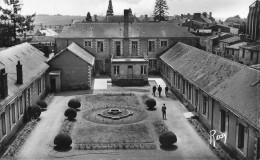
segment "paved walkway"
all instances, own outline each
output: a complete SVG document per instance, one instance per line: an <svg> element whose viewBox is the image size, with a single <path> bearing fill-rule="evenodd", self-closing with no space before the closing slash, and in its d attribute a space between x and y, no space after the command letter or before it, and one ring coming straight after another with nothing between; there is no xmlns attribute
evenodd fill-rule
<svg viewBox="0 0 260 160"><path fill-rule="evenodd" d="M94 79L94 85L93 89L95 90L96 89L107 89L107 81L111 80L111 78L98 78Z"/></svg>
<svg viewBox="0 0 260 160"><path fill-rule="evenodd" d="M157 114L161 118L161 112L160 108L164 102L167 107L167 120L164 121L172 132L176 133L178 140L176 144L177 148L173 151L164 151L159 148L156 150L118 150L96 151L84 151L72 150L64 153L56 153L57 158L76 159L120 159L131 160L129 159L161 160L184 159L182 160L196 159L213 160L218 159L209 148L206 143L202 140L188 121L184 118L183 113L188 112L184 106L178 101L174 101L164 96L164 93L162 98L155 97L157 104L157 111L155 111L151 114ZM64 112L67 107L67 103L72 97L72 91L70 94L66 93L55 96L53 100L49 106L47 111L42 113L41 120L32 132L16 157L18 159L51 159L49 153L53 151L53 147L49 146L53 144L53 139L58 132L64 118ZM97 80L94 85L97 88L104 88L104 85L108 82L105 80ZM154 80L164 88L166 83L160 78L152 78L148 80Z"/></svg>
<svg viewBox="0 0 260 160"><path fill-rule="evenodd" d="M51 102L48 107L47 111L43 112L42 113L40 117L41 119L40 121L29 136L25 143L22 147L17 156L18 159L46 159L46 157L48 157L49 152L53 150L53 149L49 146L54 144L53 143L54 138L57 134L64 119L64 113L67 108L67 106L66 108L68 101L73 97L69 96L55 96L55 97Z"/></svg>

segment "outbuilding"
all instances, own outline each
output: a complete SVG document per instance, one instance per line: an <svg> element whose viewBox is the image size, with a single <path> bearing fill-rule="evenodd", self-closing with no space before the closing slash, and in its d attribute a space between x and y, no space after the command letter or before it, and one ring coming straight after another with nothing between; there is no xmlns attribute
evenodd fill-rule
<svg viewBox="0 0 260 160"><path fill-rule="evenodd" d="M91 88L92 82L92 69L94 64L95 58L95 57L75 43L73 42L66 48L52 58L48 63L50 66L50 71L48 75L47 81L49 89L52 92L58 92L66 90L82 89L86 89Z"/></svg>

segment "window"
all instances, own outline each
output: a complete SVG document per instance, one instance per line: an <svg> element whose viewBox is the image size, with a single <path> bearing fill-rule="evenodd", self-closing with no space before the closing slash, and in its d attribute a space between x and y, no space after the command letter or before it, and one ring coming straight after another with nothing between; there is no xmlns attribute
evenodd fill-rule
<svg viewBox="0 0 260 160"><path fill-rule="evenodd" d="M243 47L242 52L242 58L246 57L245 56L245 49Z"/></svg>
<svg viewBox="0 0 260 160"><path fill-rule="evenodd" d="M188 99L191 100L192 92L192 88L191 84L188 84Z"/></svg>
<svg viewBox="0 0 260 160"><path fill-rule="evenodd" d="M175 82L176 75L174 71L173 72L173 85L176 85L176 80Z"/></svg>
<svg viewBox="0 0 260 160"><path fill-rule="evenodd" d="M99 53L104 51L103 45L103 41L97 41L97 52Z"/></svg>
<svg viewBox="0 0 260 160"><path fill-rule="evenodd" d="M11 106L11 109L12 113L11 111L12 115L12 122L14 125L15 121L15 104L14 102Z"/></svg>
<svg viewBox="0 0 260 160"><path fill-rule="evenodd" d="M141 65L141 74L146 75L147 71L147 66L143 65Z"/></svg>
<svg viewBox="0 0 260 160"><path fill-rule="evenodd" d="M2 135L5 135L6 133L6 124L5 113L4 111L1 115L1 121L2 131Z"/></svg>
<svg viewBox="0 0 260 160"><path fill-rule="evenodd" d="M195 91L195 106L197 107L198 106L199 98L199 92L196 88Z"/></svg>
<svg viewBox="0 0 260 160"><path fill-rule="evenodd" d="M244 145L245 133L245 126L240 123L239 122L238 129L237 138L238 144L237 142L237 147L242 150L244 149Z"/></svg>
<svg viewBox="0 0 260 160"><path fill-rule="evenodd" d="M121 54L121 42L120 41L116 41L115 46L116 44L115 52L116 50L116 56L120 56Z"/></svg>
<svg viewBox="0 0 260 160"><path fill-rule="evenodd" d="M23 97L21 96L19 97L20 109L20 114L21 116L24 112L23 101Z"/></svg>
<svg viewBox="0 0 260 160"><path fill-rule="evenodd" d="M132 41L132 53L133 55L137 55L138 47L138 41Z"/></svg>
<svg viewBox="0 0 260 160"><path fill-rule="evenodd" d="M149 62L149 66L150 70L156 70L157 68L157 60L155 59L150 59Z"/></svg>
<svg viewBox="0 0 260 160"><path fill-rule="evenodd" d="M220 112L221 116L220 121L220 130L222 133L225 132L226 128L225 126L226 124L226 112L225 111L221 109Z"/></svg>
<svg viewBox="0 0 260 160"><path fill-rule="evenodd" d="M168 43L166 40L162 40L160 44L161 47L167 47Z"/></svg>
<svg viewBox="0 0 260 160"><path fill-rule="evenodd" d="M208 97L204 95L203 94L203 99L202 110L202 114L206 115L207 111L207 109Z"/></svg>
<svg viewBox="0 0 260 160"><path fill-rule="evenodd" d="M181 78L182 77L178 76L178 89L180 89L180 86Z"/></svg>
<svg viewBox="0 0 260 160"><path fill-rule="evenodd" d="M42 49L42 44L40 42L38 45L39 50L40 49Z"/></svg>
<svg viewBox="0 0 260 160"><path fill-rule="evenodd" d="M45 75L43 75L42 80L42 89L45 90Z"/></svg>
<svg viewBox="0 0 260 160"><path fill-rule="evenodd" d="M119 75L119 66L114 66L114 75Z"/></svg>
<svg viewBox="0 0 260 160"><path fill-rule="evenodd" d="M182 87L183 85L182 92L184 95L185 93L185 88L186 84L185 86L186 82L183 78L183 82L182 80L183 84Z"/></svg>
<svg viewBox="0 0 260 160"><path fill-rule="evenodd" d="M37 82L38 92L38 96L40 94L42 90L41 91L42 87L41 82L41 77Z"/></svg>
<svg viewBox="0 0 260 160"><path fill-rule="evenodd" d="M92 42L89 40L85 41L84 42L84 46L87 47L92 47Z"/></svg>
<svg viewBox="0 0 260 160"><path fill-rule="evenodd" d="M148 51L151 52L155 52L155 41L148 41Z"/></svg>
<svg viewBox="0 0 260 160"><path fill-rule="evenodd" d="M252 50L250 53L250 61L253 61L253 57L254 53Z"/></svg>

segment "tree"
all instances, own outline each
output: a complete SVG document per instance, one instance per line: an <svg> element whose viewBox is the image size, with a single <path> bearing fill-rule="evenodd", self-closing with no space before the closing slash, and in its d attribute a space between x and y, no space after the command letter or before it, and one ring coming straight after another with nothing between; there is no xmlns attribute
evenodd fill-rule
<svg viewBox="0 0 260 160"><path fill-rule="evenodd" d="M90 12L87 13L86 21L91 22L92 20L92 18Z"/></svg>
<svg viewBox="0 0 260 160"><path fill-rule="evenodd" d="M19 43L20 39L17 39L17 34L22 35L27 31L33 30L34 26L33 25L33 19L35 16L35 14L27 16L24 16L17 13L22 10L21 9L21 4L19 0L5 0L3 1L7 4L7 8L4 8L0 6L0 23L1 27L0 32L0 47L7 47L12 46Z"/></svg>
<svg viewBox="0 0 260 160"><path fill-rule="evenodd" d="M169 9L167 4L166 0L156 0L154 10L153 17L154 15L154 21L167 21L168 19L168 14L167 10Z"/></svg>
<svg viewBox="0 0 260 160"><path fill-rule="evenodd" d="M106 16L113 16L114 15L113 10L112 2L113 1L109 0L109 3Z"/></svg>

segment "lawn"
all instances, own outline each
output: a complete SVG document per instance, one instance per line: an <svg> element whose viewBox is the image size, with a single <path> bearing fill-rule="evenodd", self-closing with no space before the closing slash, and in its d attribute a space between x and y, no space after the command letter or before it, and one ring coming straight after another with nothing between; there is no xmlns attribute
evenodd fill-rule
<svg viewBox="0 0 260 160"><path fill-rule="evenodd" d="M99 94L97 95L87 95L81 98L82 105L81 110L78 114L77 120L75 123L74 130L71 134L76 149L86 149L84 150L98 149L155 149L154 138L151 133L151 127L150 123L146 119L148 115L142 103L139 102L140 97L138 98L139 95L132 94L130 95L107 95ZM133 116L129 116L129 117L118 120L107 119L99 116L98 113L102 111L111 108L119 108L123 110L127 109L132 112L133 112Z"/></svg>

